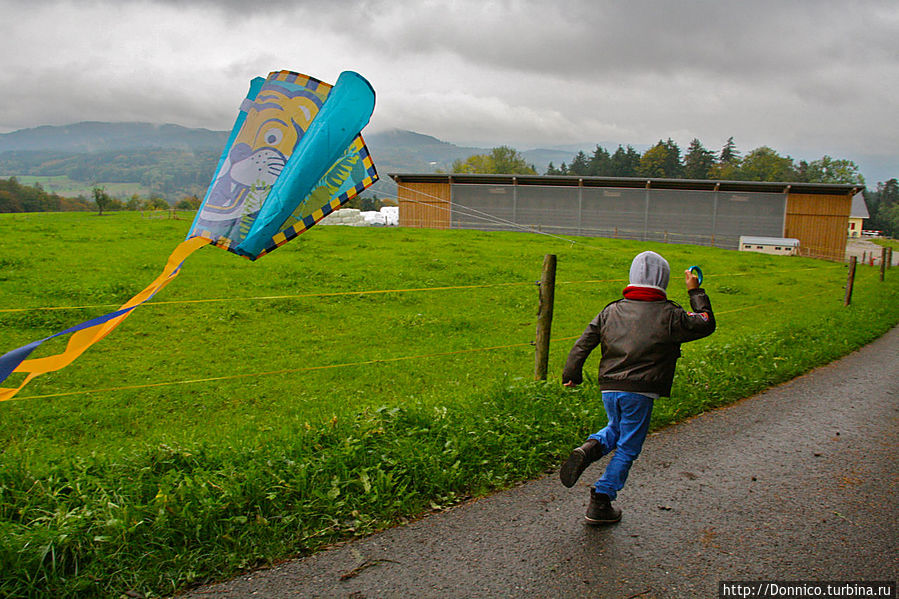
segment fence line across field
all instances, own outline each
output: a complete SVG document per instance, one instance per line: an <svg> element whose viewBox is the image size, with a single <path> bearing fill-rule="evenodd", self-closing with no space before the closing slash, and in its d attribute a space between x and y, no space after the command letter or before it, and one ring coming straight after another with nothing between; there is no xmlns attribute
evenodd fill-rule
<svg viewBox="0 0 899 599"><path fill-rule="evenodd" d="M536 341L527 341L518 343L427 354L376 359L353 362L249 373L211 377L112 387L19 397L14 399L43 399L128 390L143 389L231 380L326 370L347 367L393 363L412 360L441 358L483 352L534 346ZM831 293L831 290L800 296L795 296L725 311L715 312L720 315L801 300ZM550 343L576 340L580 335L552 338Z"/></svg>
<svg viewBox="0 0 899 599"><path fill-rule="evenodd" d="M445 291L503 287L530 286L536 285L534 281L512 282L431 287L371 290L359 290L335 292L321 292L264 296L194 299L148 302L143 306L157 306L210 303L265 301L350 296L397 293ZM39 311L75 310L88 309L102 309L120 307L120 303L71 306L44 306L20 308L0 308L0 314ZM627 283L627 278L614 278L612 279L595 279L568 281L557 281L555 285L595 284L610 283ZM721 278L747 276L758 273L725 273L707 275L706 278ZM817 268L804 267L778 271L783 273L813 270Z"/></svg>

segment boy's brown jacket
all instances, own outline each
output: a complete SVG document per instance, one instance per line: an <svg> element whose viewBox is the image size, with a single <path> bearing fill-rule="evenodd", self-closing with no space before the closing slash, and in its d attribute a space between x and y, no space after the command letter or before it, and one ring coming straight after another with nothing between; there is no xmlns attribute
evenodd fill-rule
<svg viewBox="0 0 899 599"><path fill-rule="evenodd" d="M681 355L680 344L708 336L716 329L710 301L704 290L700 288L689 290L691 307L695 312L688 312L671 300L647 301L624 299L609 303L587 327L570 352L563 371L563 383L581 384L583 364L593 349L601 344L601 356L598 381L601 389L609 390L654 393L664 396L670 395L677 360Z"/></svg>

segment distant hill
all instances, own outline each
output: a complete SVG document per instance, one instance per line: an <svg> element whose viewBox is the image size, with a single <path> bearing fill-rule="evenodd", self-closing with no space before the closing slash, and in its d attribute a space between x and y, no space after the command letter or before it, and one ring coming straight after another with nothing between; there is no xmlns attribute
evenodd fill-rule
<svg viewBox="0 0 899 599"><path fill-rule="evenodd" d="M221 149L227 140L228 132L188 128L173 124L157 125L146 123L120 123L82 122L64 126L43 126L15 131L0 135L0 153L12 151L48 151L70 153L96 152L150 148L162 148L192 151L200 150Z"/></svg>
<svg viewBox="0 0 899 599"><path fill-rule="evenodd" d="M404 130L394 129L364 135L380 172L385 174L394 172L419 173L426 173L439 171L450 172L454 161L458 159L466 159L472 155L490 152L490 148L458 146L431 136ZM552 161L556 167L563 162L570 162L577 152L560 149L537 149L519 150L526 161L534 166L541 175Z"/></svg>
<svg viewBox="0 0 899 599"><path fill-rule="evenodd" d="M457 146L428 135L405 130L394 129L385 131L362 134L375 160L379 171L385 175L389 172L434 172L438 170L447 171L451 170L453 162L458 159L465 159L471 155L486 151L480 148Z"/></svg>
<svg viewBox="0 0 899 599"><path fill-rule="evenodd" d="M202 194L211 177L229 132L187 128L172 124L83 122L64 126L43 126L0 134L0 177L19 176L64 176L88 184L110 182L139 183L172 201L189 194ZM405 130L395 129L363 134L382 179L372 191L382 195L395 195L395 185L387 174L395 173L451 171L453 162L476 154L489 152L489 148L463 147L423 134ZM558 167L562 162L570 162L576 152L565 149L533 149L520 152L542 174L551 161Z"/></svg>

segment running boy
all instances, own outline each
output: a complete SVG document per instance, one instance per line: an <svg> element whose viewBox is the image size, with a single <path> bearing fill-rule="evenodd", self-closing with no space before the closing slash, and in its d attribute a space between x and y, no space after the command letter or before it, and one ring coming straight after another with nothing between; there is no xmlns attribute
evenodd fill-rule
<svg viewBox="0 0 899 599"><path fill-rule="evenodd" d="M709 298L692 272L685 271L685 281L694 313L686 311L665 297L670 271L667 261L656 252L647 251L636 255L630 267L629 284L623 291L624 298L607 305L587 327L570 352L563 371L562 382L568 387L582 383L582 366L592 350L601 344L601 355L598 380L608 421L607 426L589 437L583 445L573 450L561 469L560 476L563 486L572 487L587 467L605 455L615 451L601 478L593 485L586 517L588 524L614 523L621 519L621 510L610 505L625 484L630 467L639 454L647 434L654 400L670 394L677 359L680 355L680 344L709 336L716 328Z"/></svg>

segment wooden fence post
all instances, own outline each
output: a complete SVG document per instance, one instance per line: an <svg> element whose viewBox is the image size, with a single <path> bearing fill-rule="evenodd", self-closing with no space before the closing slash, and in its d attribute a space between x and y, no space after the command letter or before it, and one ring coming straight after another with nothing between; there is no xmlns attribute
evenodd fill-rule
<svg viewBox="0 0 899 599"><path fill-rule="evenodd" d="M887 248L887 269L889 269L892 267L893 251L893 247L891 246Z"/></svg>
<svg viewBox="0 0 899 599"><path fill-rule="evenodd" d="M850 306L853 288L857 262L857 257L852 256L850 260L848 276L846 285L846 289L844 301L844 306Z"/></svg>
<svg viewBox="0 0 899 599"><path fill-rule="evenodd" d="M535 380L545 380L547 376L550 340L554 301L554 292L557 257L551 254L547 254L544 259L541 279L539 283L539 304L535 347Z"/></svg>
<svg viewBox="0 0 899 599"><path fill-rule="evenodd" d="M885 273L887 256L887 247L882 247L881 257L880 280L881 282L884 281L884 277Z"/></svg>

